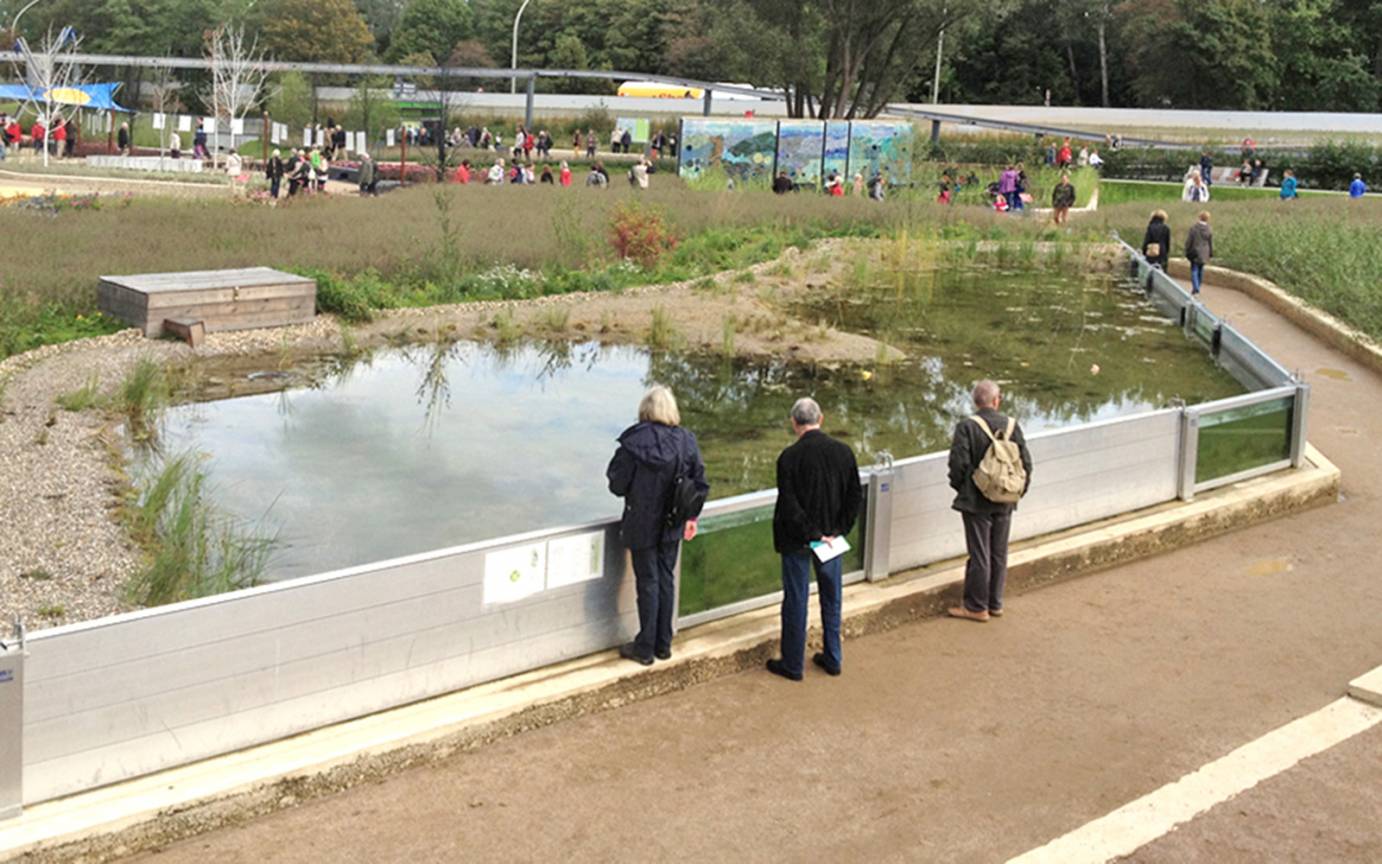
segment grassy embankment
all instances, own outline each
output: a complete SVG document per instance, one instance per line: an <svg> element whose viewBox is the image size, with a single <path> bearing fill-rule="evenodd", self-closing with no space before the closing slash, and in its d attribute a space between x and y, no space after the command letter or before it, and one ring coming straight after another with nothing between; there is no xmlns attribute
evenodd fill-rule
<svg viewBox="0 0 1382 864"><path fill-rule="evenodd" d="M376 199L337 198L296 201L276 208L232 204L226 201L137 198L127 207L61 214L57 217L0 207L0 236L23 237L30 248L62 250L54 255L10 257L0 275L0 358L41 345L120 329L96 313L96 286L100 274L154 272L266 265L313 273L319 277L321 308L359 319L374 309L432 305L478 299L508 299L584 290L616 290L636 284L686 280L775 258L784 248L828 236L874 236L904 225L930 225L941 231L988 238L1057 236L1038 220L1008 219L976 207L943 208L911 195L880 204L853 198L838 200L806 194L781 197L754 193L690 193L669 178L638 198L624 185L605 192L586 189L454 187L409 189ZM610 223L617 207L634 200L664 215L680 243L655 265L641 270L619 263L610 243Z"/></svg>

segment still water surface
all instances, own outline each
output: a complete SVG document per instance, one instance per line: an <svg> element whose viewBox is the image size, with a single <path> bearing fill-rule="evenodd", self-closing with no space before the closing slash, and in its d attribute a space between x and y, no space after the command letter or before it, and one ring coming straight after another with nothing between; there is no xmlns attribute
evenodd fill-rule
<svg viewBox="0 0 1382 864"><path fill-rule="evenodd" d="M945 448L974 379L990 375L1004 384L1009 409L1029 432L1161 407L1177 397L1191 403L1242 392L1240 387L1129 288L1108 277L1072 278L1053 273L943 272L923 290L829 293L793 311L805 318L876 335L907 352L910 359L898 363L815 366L588 344L546 343L507 348L464 342L384 350L318 382L278 393L181 406L168 412L163 438L165 452L203 452L217 501L228 512L278 533L279 549L267 575L283 579L509 534L618 515L618 502L605 490L603 473L619 432L633 421L640 394L652 381L671 385L681 401L684 423L700 437L715 498L772 486L776 454L791 441L784 418L794 398L811 394L823 404L828 430L853 444L863 466L885 450L900 458Z"/></svg>

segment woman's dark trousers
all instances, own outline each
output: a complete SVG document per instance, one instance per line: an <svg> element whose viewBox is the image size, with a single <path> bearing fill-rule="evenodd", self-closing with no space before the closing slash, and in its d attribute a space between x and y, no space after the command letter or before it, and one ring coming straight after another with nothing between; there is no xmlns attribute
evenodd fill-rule
<svg viewBox="0 0 1382 864"><path fill-rule="evenodd" d="M640 630L634 642L636 653L642 658L651 658L657 653L670 653L672 637L672 624L675 613L675 570L680 542L675 540L650 547L630 550L635 576Z"/></svg>

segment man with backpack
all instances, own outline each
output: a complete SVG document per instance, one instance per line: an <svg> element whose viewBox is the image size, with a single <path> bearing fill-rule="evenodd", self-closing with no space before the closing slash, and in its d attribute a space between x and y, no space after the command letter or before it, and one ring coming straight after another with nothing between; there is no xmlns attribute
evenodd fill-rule
<svg viewBox="0 0 1382 864"><path fill-rule="evenodd" d="M995 382L985 379L977 384L972 394L976 413L957 424L949 457L949 483L957 492L952 508L962 513L968 554L962 605L948 609L949 616L983 623L1003 614L1003 593L1007 572L1007 553L1012 511L1030 486L1032 460L1022 432L1016 421L999 413L1002 392Z"/></svg>

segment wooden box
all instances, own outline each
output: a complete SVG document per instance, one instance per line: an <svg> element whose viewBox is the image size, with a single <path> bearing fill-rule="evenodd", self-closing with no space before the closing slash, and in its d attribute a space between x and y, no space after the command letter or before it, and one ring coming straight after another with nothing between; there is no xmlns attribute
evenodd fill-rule
<svg viewBox="0 0 1382 864"><path fill-rule="evenodd" d="M203 322L206 332L276 327L311 322L315 316L316 284L314 280L266 268L100 277L98 306L102 312L139 328L150 338L164 335L164 321L172 319Z"/></svg>

